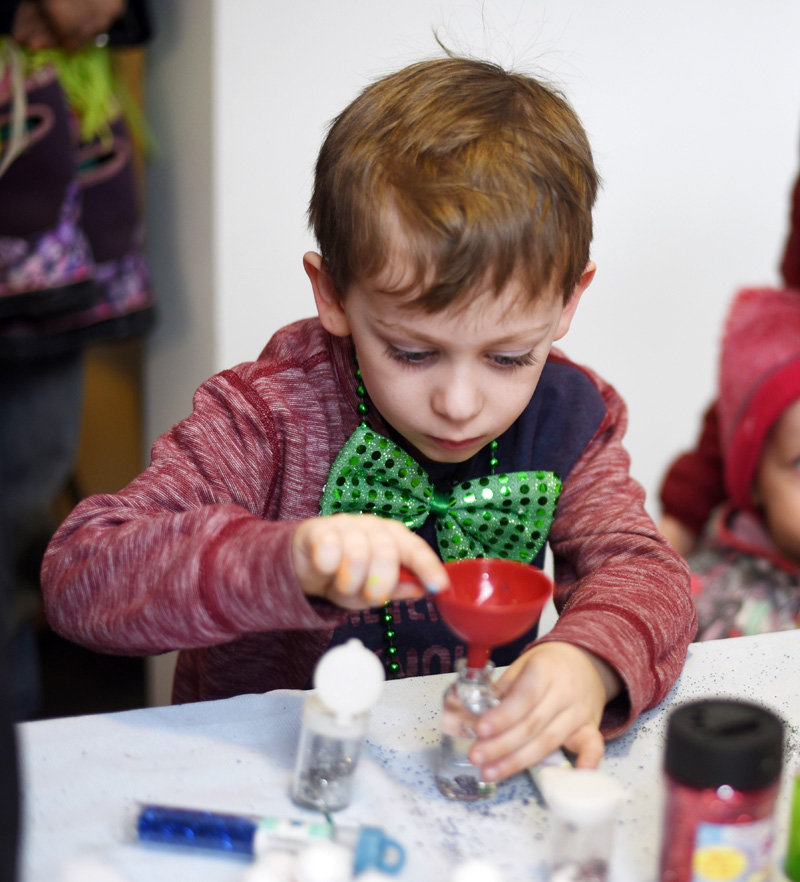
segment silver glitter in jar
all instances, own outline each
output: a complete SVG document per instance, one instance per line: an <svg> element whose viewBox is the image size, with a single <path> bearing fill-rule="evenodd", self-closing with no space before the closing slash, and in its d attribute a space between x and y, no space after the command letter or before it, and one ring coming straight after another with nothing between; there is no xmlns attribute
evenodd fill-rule
<svg viewBox="0 0 800 882"><path fill-rule="evenodd" d="M367 650L359 640L351 639L341 646L335 647L322 656L314 673L314 691L308 694L304 704L301 730L291 790L292 801L302 806L325 812L344 808L350 803L353 781L361 749L368 727L370 709L379 697L384 680L383 667L375 654Z"/></svg>

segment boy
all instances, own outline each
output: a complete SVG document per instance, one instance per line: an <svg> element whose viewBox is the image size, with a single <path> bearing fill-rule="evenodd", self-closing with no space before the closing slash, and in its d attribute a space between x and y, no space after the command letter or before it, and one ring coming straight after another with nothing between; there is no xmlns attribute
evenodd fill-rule
<svg viewBox="0 0 800 882"><path fill-rule="evenodd" d="M726 500L713 518L697 550L689 558L699 622L698 640L754 634L796 628L800 617L800 336L800 298L795 290L756 289L740 291L734 299L726 324L721 353L717 407Z"/></svg>
<svg viewBox="0 0 800 882"><path fill-rule="evenodd" d="M482 718L471 758L492 781L525 769L562 744L578 753L581 765L597 765L603 753L602 735L618 734L643 709L662 700L680 671L695 624L685 564L662 539L643 509L643 491L628 475L624 405L609 385L550 349L566 331L595 268L588 258L597 178L585 133L570 106L537 81L479 61L447 58L412 65L369 86L332 124L318 159L309 216L321 250L303 258L319 315L275 334L258 360L211 378L195 396L194 413L157 441L149 469L119 494L83 501L52 542L43 569L47 613L58 631L102 651L150 653L181 647L172 698L183 701L308 685L315 662L326 648L355 634L406 675L451 670L462 649L415 587L398 583L398 566L405 565L432 591L447 585L442 542L490 555L497 546L480 544L486 534L504 533L502 553L542 566L552 504L564 484L548 537L554 556L561 619L540 643L521 652L536 635L493 654L498 665L514 662L498 683L504 699ZM519 534L502 509L481 511L470 537L451 528L450 499L472 480L483 498L492 473L499 509L512 483ZM375 456L394 477L380 492L352 465ZM423 501L380 517L402 483L423 492ZM529 495L528 475L539 472L546 495ZM385 631L373 608L395 600Z"/></svg>

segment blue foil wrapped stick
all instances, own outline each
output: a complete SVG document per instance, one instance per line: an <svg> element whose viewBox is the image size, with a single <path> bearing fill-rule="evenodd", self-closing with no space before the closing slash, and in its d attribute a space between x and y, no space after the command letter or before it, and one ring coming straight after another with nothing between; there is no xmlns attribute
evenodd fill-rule
<svg viewBox="0 0 800 882"><path fill-rule="evenodd" d="M140 841L204 849L254 856L273 851L299 851L311 843L329 840L344 845L352 851L354 875L371 868L387 874L397 874L404 864L405 854L403 847L378 828L346 823L314 822L270 817L261 818L166 806L146 805L141 808L137 821L137 833Z"/></svg>

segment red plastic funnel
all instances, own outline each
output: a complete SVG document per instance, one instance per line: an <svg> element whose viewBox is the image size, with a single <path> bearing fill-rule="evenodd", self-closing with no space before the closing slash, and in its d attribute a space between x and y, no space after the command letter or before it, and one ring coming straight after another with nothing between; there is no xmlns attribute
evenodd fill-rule
<svg viewBox="0 0 800 882"><path fill-rule="evenodd" d="M444 563L451 581L449 589L430 596L446 625L468 645L467 663L469 667L483 668L493 647L511 642L521 636L534 625L551 593L552 585L550 578L540 570L520 562L496 558L475 558Z"/></svg>

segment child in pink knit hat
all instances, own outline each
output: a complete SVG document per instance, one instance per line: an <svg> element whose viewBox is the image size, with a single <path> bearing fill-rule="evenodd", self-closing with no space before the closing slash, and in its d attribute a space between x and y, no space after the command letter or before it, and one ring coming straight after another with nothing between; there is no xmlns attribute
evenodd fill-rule
<svg viewBox="0 0 800 882"><path fill-rule="evenodd" d="M725 328L720 362L717 413L726 500L713 517L699 549L689 557L699 622L698 641L796 628L800 614L800 298L795 290L746 289L735 296Z"/></svg>
<svg viewBox="0 0 800 882"><path fill-rule="evenodd" d="M719 434L717 402L712 402L704 416L700 434L694 447L678 456L667 469L659 494L662 512L659 524L660 531L680 553L687 556L694 550L708 520L714 510L726 497L723 475L723 466ZM789 231L785 241L780 267L783 286L800 296L800 174L798 174L791 194Z"/></svg>

